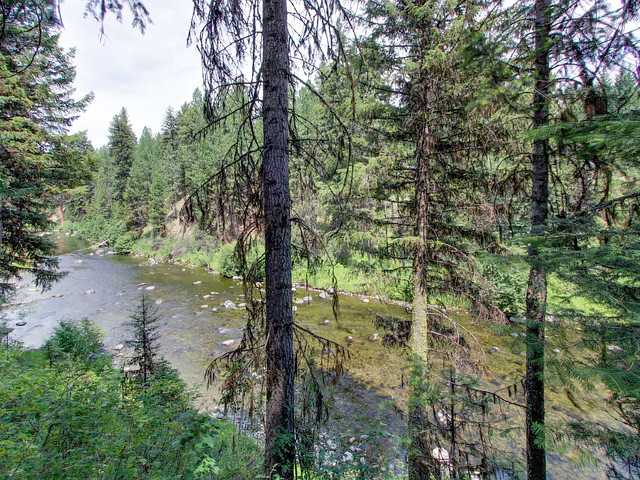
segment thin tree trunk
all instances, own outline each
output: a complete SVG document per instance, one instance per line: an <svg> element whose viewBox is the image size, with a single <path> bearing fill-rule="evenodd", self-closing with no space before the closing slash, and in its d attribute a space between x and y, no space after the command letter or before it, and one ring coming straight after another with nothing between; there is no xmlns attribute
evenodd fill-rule
<svg viewBox="0 0 640 480"><path fill-rule="evenodd" d="M413 298L411 344L414 365L410 375L417 376L425 374L422 367L427 365L429 354L428 350L429 340L427 269L429 261L429 196L431 176L429 160L433 152L433 137L426 123L419 134L416 151L417 164L415 193L416 211L416 235L418 243L414 248L413 263ZM425 409L419 400L422 378L415 378L410 383L409 417L408 422L410 441L408 460L408 472L409 480L426 480L439 473L434 466L433 459L427 438L429 425L425 415Z"/></svg>
<svg viewBox="0 0 640 480"><path fill-rule="evenodd" d="M547 293L547 274L538 260L538 251L534 245L530 245L528 253L531 265L526 297L527 351L525 384L526 390L526 432L527 478L531 480L546 480L546 458L543 428L545 424L545 387L544 376L545 320ZM549 85L550 0L536 0L534 8L535 20L535 58L534 111L533 128L539 128L549 123L549 107L548 103ZM534 141L532 156L532 182L531 235L543 235L548 213L549 144L545 138Z"/></svg>
<svg viewBox="0 0 640 480"><path fill-rule="evenodd" d="M265 472L266 476L292 479L294 475L295 449L294 435L293 316L292 303L290 202L288 148L288 120L287 116L289 68L287 13L286 0L263 0L263 106L264 140L263 173L265 236L267 359L267 398L265 426Z"/></svg>

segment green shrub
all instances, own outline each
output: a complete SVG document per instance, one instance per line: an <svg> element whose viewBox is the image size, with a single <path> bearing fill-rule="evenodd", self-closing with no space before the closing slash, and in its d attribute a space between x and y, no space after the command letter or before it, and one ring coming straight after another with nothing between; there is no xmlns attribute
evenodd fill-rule
<svg viewBox="0 0 640 480"><path fill-rule="evenodd" d="M80 363L85 366L89 365L101 367L110 361L103 352L102 335L97 326L86 318L79 322L65 321L61 321L59 325L54 331L52 335L45 343L44 347L48 354L51 364L64 360L71 360Z"/></svg>

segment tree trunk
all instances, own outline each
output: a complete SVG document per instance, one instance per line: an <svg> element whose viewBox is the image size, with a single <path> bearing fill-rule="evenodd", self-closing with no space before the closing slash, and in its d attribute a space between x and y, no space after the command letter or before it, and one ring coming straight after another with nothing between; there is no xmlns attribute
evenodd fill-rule
<svg viewBox="0 0 640 480"><path fill-rule="evenodd" d="M429 125L425 123L418 135L416 154L417 165L415 194L416 212L416 230L417 244L414 249L413 262L413 298L411 344L414 366L413 364L411 375L416 376L425 374L423 367L427 365L428 359L429 331L428 308L427 267L429 260L429 196L431 176L429 160L433 152L433 137L429 129ZM438 475L439 470L434 467L432 454L427 438L428 424L424 407L419 400L423 378L413 378L410 383L409 400L409 415L408 422L410 441L408 460L408 472L409 480L425 480Z"/></svg>
<svg viewBox="0 0 640 480"><path fill-rule="evenodd" d="M546 459L543 428L545 424L545 413L544 350L545 346L544 327L546 309L547 289L546 272L538 260L538 252L535 245L530 245L528 253L531 265L526 297L527 351L525 384L526 392L526 432L527 478L531 480L546 480ZM549 123L549 107L548 103L549 85L550 0L536 0L534 8L535 22L535 60L534 109L533 128L539 128ZM549 145L546 139L534 140L532 156L532 182L531 235L542 235L547 220L548 208Z"/></svg>
<svg viewBox="0 0 640 480"><path fill-rule="evenodd" d="M289 182L288 141L288 120L287 116L288 100L289 62L286 0L263 0L263 109L264 137L263 176L265 231L265 240L267 360L265 439L265 474L270 477L293 479L295 458L294 421L293 311L292 306L290 199Z"/></svg>

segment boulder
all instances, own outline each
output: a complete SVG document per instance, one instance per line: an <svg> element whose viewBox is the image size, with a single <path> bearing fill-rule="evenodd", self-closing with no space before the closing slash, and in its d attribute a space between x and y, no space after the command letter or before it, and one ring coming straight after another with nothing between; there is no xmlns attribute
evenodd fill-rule
<svg viewBox="0 0 640 480"><path fill-rule="evenodd" d="M224 307L229 309L232 308L236 308L236 304L230 300L226 300L223 304Z"/></svg>
<svg viewBox="0 0 640 480"><path fill-rule="evenodd" d="M319 294L319 298L324 299L328 299L330 296L330 294L324 291Z"/></svg>

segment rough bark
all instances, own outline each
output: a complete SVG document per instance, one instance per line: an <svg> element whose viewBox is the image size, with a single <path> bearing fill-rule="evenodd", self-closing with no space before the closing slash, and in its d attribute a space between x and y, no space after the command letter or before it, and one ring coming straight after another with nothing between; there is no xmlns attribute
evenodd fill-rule
<svg viewBox="0 0 640 480"><path fill-rule="evenodd" d="M294 436L294 376L293 353L293 325L291 263L291 241L288 142L288 121L287 117L289 62L286 0L263 0L263 112L264 136L263 174L265 233L265 240L267 360L265 439L265 472L267 476L292 479L294 475L295 449Z"/></svg>
<svg viewBox="0 0 640 480"><path fill-rule="evenodd" d="M527 478L531 480L546 480L546 458L543 433L541 429L545 424L545 409L544 356L545 340L544 335L547 292L547 274L538 260L538 252L535 245L530 245L528 253L531 265L526 297L527 351L525 384L526 392L526 434ZM548 103L549 85L550 0L536 0L534 5L535 25L535 58L534 109L533 128L539 128L549 123L549 107ZM548 213L549 147L547 139L534 140L532 158L531 234L536 236L543 235Z"/></svg>
<svg viewBox="0 0 640 480"><path fill-rule="evenodd" d="M416 214L416 230L417 244L414 249L413 262L413 290L411 348L415 362L426 364L428 360L429 329L428 312L427 266L429 262L429 193L431 177L429 160L433 149L433 137L426 121L418 135L416 154L417 165L415 194ZM410 480L422 480L430 478L430 475L437 475L438 470L433 468L433 460L425 433L429 427L424 408L419 399L419 387L421 379L415 378L410 383L409 417L408 421L410 440L408 459L408 475ZM422 369L414 365L412 375L423 374Z"/></svg>

